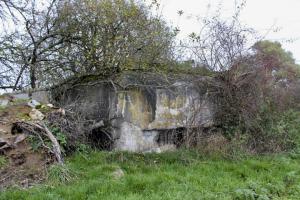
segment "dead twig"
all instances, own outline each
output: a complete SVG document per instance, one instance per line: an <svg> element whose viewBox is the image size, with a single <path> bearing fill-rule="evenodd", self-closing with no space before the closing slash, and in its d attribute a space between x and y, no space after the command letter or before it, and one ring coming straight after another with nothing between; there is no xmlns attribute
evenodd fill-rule
<svg viewBox="0 0 300 200"><path fill-rule="evenodd" d="M63 160L61 152L61 149L59 144L57 140L50 130L47 127L44 123L42 124L45 131L48 137L52 143L53 147L53 150L59 164L63 164Z"/></svg>
<svg viewBox="0 0 300 200"><path fill-rule="evenodd" d="M52 145L52 150L51 152L55 155L56 159L59 164L63 164L63 159L60 146L56 138L43 122L40 123L42 124L20 121L22 122L15 122L14 124L18 127L25 131L25 133L29 134L33 134L38 136L40 140L42 140L43 146L49 149L44 143L41 136L41 134L46 137L51 141Z"/></svg>

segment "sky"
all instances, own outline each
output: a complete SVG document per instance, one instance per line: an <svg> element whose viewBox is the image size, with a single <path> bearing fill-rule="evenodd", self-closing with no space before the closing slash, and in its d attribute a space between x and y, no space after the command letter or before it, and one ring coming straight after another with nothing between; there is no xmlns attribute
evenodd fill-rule
<svg viewBox="0 0 300 200"><path fill-rule="evenodd" d="M263 36L267 39L274 41L278 41L282 44L284 49L292 52L297 63L300 63L300 0L247 0L244 8L241 13L240 19L242 23L256 30L259 35ZM167 22L174 26L179 26L181 31L179 39L186 37L189 33L199 31L201 27L196 18L214 14L221 2L221 16L226 19L233 15L235 11L235 3L241 2L241 0L157 0L160 4L160 11ZM180 10L184 11L183 16L179 18L178 11Z"/></svg>

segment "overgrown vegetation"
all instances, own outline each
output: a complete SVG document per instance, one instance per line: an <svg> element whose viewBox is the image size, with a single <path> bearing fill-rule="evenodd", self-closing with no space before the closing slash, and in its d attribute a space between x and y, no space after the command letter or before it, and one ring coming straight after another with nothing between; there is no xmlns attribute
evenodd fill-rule
<svg viewBox="0 0 300 200"><path fill-rule="evenodd" d="M45 185L41 185L28 190L19 190L15 188L0 193L0 199L31 199L106 199L169 199L231 199L241 200L250 199L298 199L300 192L299 178L300 178L299 164L300 162L299 158L295 159L287 155L265 156L245 156L233 159L227 159L221 156L208 156L198 152L181 150L182 151L159 154L135 154L123 152L103 153L105 152L91 152L88 154L77 154L68 159L65 168L54 166L49 173L49 178ZM114 178L113 174L118 168L124 172L124 176L117 179Z"/></svg>
<svg viewBox="0 0 300 200"><path fill-rule="evenodd" d="M300 118L300 114L298 111L290 110L280 113L276 111L271 111L270 108L263 108L258 115L256 127L253 127L255 131L249 132L247 142L250 147L249 148L258 152L280 152L285 151L285 152L299 149L300 141L300 124L299 126Z"/></svg>
<svg viewBox="0 0 300 200"><path fill-rule="evenodd" d="M173 42L176 33L164 21L160 16L152 11L152 5L147 5L141 1L109 0L78 1L74 0L67 0L59 1L53 0L45 1L43 6L33 0L24 2L24 6L18 10L16 6L18 20L16 22L20 29L13 31L7 31L0 39L0 61L1 65L0 76L0 88L5 89L10 88L14 90L25 88L37 88L52 85L71 77L78 77L92 74L107 77L128 70L148 70L155 71L165 67L172 60ZM0 0L0 6L15 6L17 2L9 0L12 4L4 4L8 1Z"/></svg>
<svg viewBox="0 0 300 200"><path fill-rule="evenodd" d="M190 33L188 42L177 47L174 42L179 30L171 27L152 9L158 4L155 0L150 6L140 1L114 0L51 0L41 7L36 1L0 0L0 19L10 18L21 30L5 31L0 38L0 89L18 90L52 86L61 99L69 87L100 80L115 88L113 79L128 71L143 73L151 72L162 78L169 76L175 79L179 73L196 78L189 80L196 85L199 81L207 87L199 92L200 96L207 95L215 107L213 127L195 127L196 121L187 122L187 130L182 147L190 149L171 153L155 154L135 154L123 152L91 152L90 148L100 139L91 137L93 130L100 130L104 133L111 131L112 124L106 119L99 121L87 119L77 112L67 109L59 109L46 115L46 126L42 126L37 123L26 123L30 118L28 113L13 111L23 128L31 133L27 140L35 152L42 148L52 151L56 145L59 150L58 159L62 163L60 147L64 155L70 155L65 164L53 165L48 168L46 183L25 191L14 187L0 194L0 199L182 199L233 199L238 200L297 199L300 195L300 153L300 69L291 53L284 50L280 43L259 39L248 45L255 34L252 29L242 26L239 20L240 10L246 5L244 0L231 20L223 20L219 15L204 19L200 33ZM0 156L0 168L5 167L8 161L5 157ZM73 79L76 84L67 84L63 87L59 84ZM55 145L47 135L48 130L54 136ZM45 113L52 109L40 106L39 110ZM117 170L124 172L116 178L112 174ZM0 106L3 116L8 113ZM203 141L203 135L209 137L208 141ZM158 83L154 77L149 83ZM199 76L208 76L200 81Z"/></svg>
<svg viewBox="0 0 300 200"><path fill-rule="evenodd" d="M0 169L6 165L7 163L7 161L5 157L0 155Z"/></svg>
<svg viewBox="0 0 300 200"><path fill-rule="evenodd" d="M24 2L17 6L16 1L11 0L5 1L1 0L0 6L5 9L0 16L5 20L4 16L11 17L20 28L19 30L5 32L1 38L0 47L0 88L10 88L14 90L25 88L33 89L73 80L78 84L100 80L106 81L110 84L118 75L131 70L139 73L148 72L159 72L158 76L175 76L181 73L192 75L210 76L210 79L205 79L207 94L215 105L215 127L221 129L223 135L230 140L238 137L247 139L241 141L248 150L259 153L266 152L275 152L291 150L297 147L298 137L296 133L298 127L290 125L296 123L300 104L299 86L300 68L296 63L291 53L284 50L280 43L259 39L254 30L243 25L238 19L245 4L245 0L238 3L236 11L231 19L223 20L219 12L210 17L206 15L200 23L201 29L200 33L191 33L188 38L188 42L175 45L175 37L180 29L170 27L155 9L159 4L155 1L149 4L140 1L106 0L78 1L74 0L58 1L54 0L46 1L44 6L40 6L36 1ZM54 132L67 151L74 151L79 141L88 146L88 135L91 122L87 122L76 113L63 116L49 116L48 120ZM73 87L72 83L64 88L54 89L61 97L69 87ZM292 115L294 119L287 119L286 115ZM284 112L284 116L279 115Z"/></svg>
<svg viewBox="0 0 300 200"><path fill-rule="evenodd" d="M223 20L219 15L203 20L203 27L200 33L192 33L190 36L190 44L185 45L192 51L197 63L200 63L208 69L215 72L214 78L206 83L208 92L210 99L216 107L216 111L214 115L215 122L215 126L221 129L221 131L228 140L240 140L241 146L246 151L250 151L254 153L280 152L296 149L299 144L299 137L300 127L297 125L300 118L299 111L299 105L300 101L298 93L299 91L299 72L300 66L295 63L295 60L290 52L284 50L280 43L263 40L258 41L252 46L248 47L248 41L252 39L255 35L253 30L243 26L238 20L240 9L231 20Z"/></svg>

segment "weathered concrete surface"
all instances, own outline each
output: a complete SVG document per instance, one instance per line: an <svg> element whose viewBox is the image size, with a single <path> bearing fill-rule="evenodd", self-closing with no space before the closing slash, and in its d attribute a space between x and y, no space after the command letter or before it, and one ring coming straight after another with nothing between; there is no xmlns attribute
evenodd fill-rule
<svg viewBox="0 0 300 200"><path fill-rule="evenodd" d="M193 88L186 84L182 83L181 85L177 85L174 90L164 89L155 89L151 98L142 90L136 89L118 93L117 104L117 116L122 118L126 121L121 125L120 134L119 132L120 138L116 143L116 149L134 151L148 151L159 147L157 143L158 132L155 130L162 130L175 129L183 127L194 127L198 126L207 127L212 125L213 121L213 112L211 106L205 97L200 97L198 93Z"/></svg>
<svg viewBox="0 0 300 200"><path fill-rule="evenodd" d="M196 87L191 80L176 80L170 81L160 77L160 80L153 80L154 76L132 74L123 76L113 85L109 83L87 84L81 84L65 92L63 97L55 98L60 105L81 113L87 119L97 121L106 121L113 125L113 130L110 134L114 141L114 149L130 151L160 151L159 148L164 149L161 145L174 145L171 143L158 142L160 135L169 130L175 130L180 128L195 127L201 126L208 127L213 124L213 108L206 96L205 88L199 89L199 85Z"/></svg>
<svg viewBox="0 0 300 200"><path fill-rule="evenodd" d="M16 99L22 99L20 100L26 99L30 99L29 94L28 92L21 92L19 93L12 93L11 96L12 96Z"/></svg>
<svg viewBox="0 0 300 200"><path fill-rule="evenodd" d="M158 89L156 92L156 105L155 120L149 124L148 129L173 129L181 127L194 126L209 126L213 123L212 120L212 108L207 99L199 95L195 89L190 86L186 84L182 83L183 85L177 86L175 92L170 91L166 89Z"/></svg>
<svg viewBox="0 0 300 200"><path fill-rule="evenodd" d="M181 131L187 128L200 127L210 127L213 123L213 106L207 97L206 88L189 77L170 79L164 75L150 74L129 73L118 77L114 84L108 81L81 83L77 85L73 85L61 93L56 91L62 86L50 91L37 91L29 93L25 92L10 94L14 99L33 99L43 104L54 103L59 106L78 113L87 120L98 122L107 123L104 125L112 125L111 137L113 140L113 148L118 150L135 151L159 151L173 146L174 134L170 134L173 130L176 134L177 130ZM9 99L5 98L0 99L0 106L8 105Z"/></svg>
<svg viewBox="0 0 300 200"><path fill-rule="evenodd" d="M32 92L31 97L27 92L22 93L10 94L14 99L33 99L44 104L51 102L59 106L78 113L87 120L104 123L112 126L110 138L113 140L113 149L119 150L139 152L160 152L166 149L173 148L178 136L184 129L194 127L210 127L213 123L213 107L206 96L206 91L204 86L195 85L195 82L188 79L172 80L166 80L166 78L161 76L156 80L156 75L140 74L124 74L113 85L109 82L100 82L96 84L80 84L72 87L62 93L57 93L57 89L50 91L40 91ZM7 99L0 100L0 105L7 105Z"/></svg>
<svg viewBox="0 0 300 200"><path fill-rule="evenodd" d="M120 134L119 132L120 137L116 140L115 147L117 150L130 151L139 152L146 151L150 151L159 147L156 141L157 136L159 132L153 131L144 131L139 127L131 123L127 122L123 122L121 125L120 130Z"/></svg>
<svg viewBox="0 0 300 200"><path fill-rule="evenodd" d="M28 100L33 99L39 102L44 104L48 104L50 102L49 97L49 93L48 91L44 91L40 90L42 91L37 91L31 92L27 91L14 93L7 94L9 97L18 100ZM5 96L6 96L6 94L2 95Z"/></svg>
<svg viewBox="0 0 300 200"><path fill-rule="evenodd" d="M43 104L49 104L50 102L49 98L49 94L48 91L35 91L34 93L33 91L31 98Z"/></svg>
<svg viewBox="0 0 300 200"><path fill-rule="evenodd" d="M146 129L148 128L150 123L154 120L155 106L156 106L154 101L149 98L147 98L148 93L147 95L142 89L131 89L133 90L117 92L116 112L115 115L122 118L126 121L131 123L141 128L142 129Z"/></svg>
<svg viewBox="0 0 300 200"><path fill-rule="evenodd" d="M123 118L127 121L145 130L162 129L171 129L188 126L211 126L213 122L213 116L212 107L205 96L200 96L196 89L185 83L181 83L180 85L175 85L175 89L156 89L150 94L141 89L134 89L127 91L118 92L117 105L117 111L116 115Z"/></svg>

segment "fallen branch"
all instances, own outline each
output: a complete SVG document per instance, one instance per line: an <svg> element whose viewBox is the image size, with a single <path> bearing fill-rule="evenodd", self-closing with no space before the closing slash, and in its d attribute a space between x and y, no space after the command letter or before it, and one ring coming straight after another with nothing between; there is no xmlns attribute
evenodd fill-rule
<svg viewBox="0 0 300 200"><path fill-rule="evenodd" d="M33 134L38 136L40 140L42 140L41 135L39 134L41 134L46 137L51 141L52 145L52 150L51 152L55 155L56 159L59 164L63 164L63 158L61 153L61 149L59 144L57 140L50 130L47 127L44 123L39 124L37 123L33 123L21 121L22 122L15 122L14 125L21 129L27 134ZM44 145L43 145L44 147L49 149L50 148ZM42 143L44 144L43 140ZM38 132L37 130L38 128Z"/></svg>
<svg viewBox="0 0 300 200"><path fill-rule="evenodd" d="M47 127L43 122L43 127L48 137L52 143L53 147L53 150L57 160L59 164L63 164L63 160L61 152L60 146L57 140L50 130Z"/></svg>

